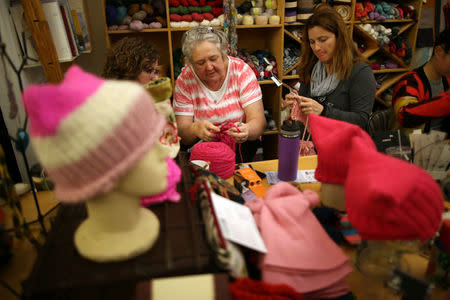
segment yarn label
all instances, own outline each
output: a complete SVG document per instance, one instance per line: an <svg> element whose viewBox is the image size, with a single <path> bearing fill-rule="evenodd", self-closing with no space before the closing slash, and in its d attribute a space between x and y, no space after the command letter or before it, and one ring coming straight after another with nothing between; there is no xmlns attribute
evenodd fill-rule
<svg viewBox="0 0 450 300"><path fill-rule="evenodd" d="M274 82L278 87L282 85L281 81L280 81L276 75L272 75L274 76L271 76L272 81L274 81Z"/></svg>

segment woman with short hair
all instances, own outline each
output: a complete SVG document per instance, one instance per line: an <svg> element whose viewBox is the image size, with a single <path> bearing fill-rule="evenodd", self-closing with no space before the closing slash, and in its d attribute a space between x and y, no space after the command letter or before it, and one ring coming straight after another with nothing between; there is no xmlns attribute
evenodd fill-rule
<svg viewBox="0 0 450 300"><path fill-rule="evenodd" d="M262 135L266 125L263 106L261 89L255 75L251 69L244 61L227 55L228 41L223 31L205 26L198 26L184 33L182 50L187 64L183 69L176 81L173 104L180 136L184 145L190 146L200 140L205 141L212 141L220 130L220 126L229 122L234 123L238 129L234 127L228 130L228 134L235 139L237 144L242 144L241 151L245 161L251 161L256 151L256 145L255 140ZM235 157L240 160L240 154Z"/></svg>

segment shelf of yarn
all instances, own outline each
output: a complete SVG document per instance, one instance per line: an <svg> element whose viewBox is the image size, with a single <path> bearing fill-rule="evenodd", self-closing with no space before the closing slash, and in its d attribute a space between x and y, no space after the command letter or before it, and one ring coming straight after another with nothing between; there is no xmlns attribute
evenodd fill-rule
<svg viewBox="0 0 450 300"><path fill-rule="evenodd" d="M284 29L284 34L289 38L284 40L283 63L283 79L287 79L285 78L292 76L299 78L297 74L289 74L300 65L300 51L295 48L299 47L300 49L302 41L301 38L301 33L294 34L296 29L291 29L292 33L289 29ZM287 57L288 54L294 57Z"/></svg>
<svg viewBox="0 0 450 300"><path fill-rule="evenodd" d="M398 66L397 68L389 69L378 70L374 70L374 73L385 72L402 72L406 71L410 69L409 63L399 56L391 51L388 44L397 39L401 38L403 33L404 33L414 25L413 23L409 23L397 28L398 32L396 33L394 37L383 37L386 39L383 43L383 45L380 45L380 40L375 39L374 36L367 31L367 26L365 30L363 25L354 25L354 39L357 41L361 39L364 40L365 48L362 54L365 58L369 58L376 53L381 52L385 56L394 61ZM390 28L382 27L391 31L393 30Z"/></svg>

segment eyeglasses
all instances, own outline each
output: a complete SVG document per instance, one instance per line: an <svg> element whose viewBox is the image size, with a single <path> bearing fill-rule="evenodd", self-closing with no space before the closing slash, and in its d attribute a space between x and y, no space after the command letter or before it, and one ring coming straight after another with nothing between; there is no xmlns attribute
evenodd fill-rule
<svg viewBox="0 0 450 300"><path fill-rule="evenodd" d="M151 67L147 68L145 67L144 66L143 71L152 75L158 75L160 74L160 70L156 68Z"/></svg>

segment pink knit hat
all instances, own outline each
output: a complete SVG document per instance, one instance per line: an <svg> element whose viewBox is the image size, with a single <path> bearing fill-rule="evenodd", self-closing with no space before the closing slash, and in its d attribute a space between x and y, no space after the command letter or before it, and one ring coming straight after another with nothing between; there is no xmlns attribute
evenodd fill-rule
<svg viewBox="0 0 450 300"><path fill-rule="evenodd" d="M318 165L315 172L315 178L321 182L337 184L344 184L346 178L349 163L352 137L359 136L365 142L367 150L371 148L376 150L376 147L370 136L358 126L347 122L336 120L311 114L309 116L311 133L314 144L317 150L318 160Z"/></svg>
<svg viewBox="0 0 450 300"><path fill-rule="evenodd" d="M157 140L165 123L164 118L158 114L148 93L136 83L125 81L106 81L86 72L74 65L67 71L64 81L57 85L49 84L29 86L23 93L23 101L30 120L30 131L34 150L55 185L55 191L59 200L69 202L82 201L112 189L117 179L128 171L152 146Z"/></svg>
<svg viewBox="0 0 450 300"><path fill-rule="evenodd" d="M439 229L444 208L443 203L443 196L439 186L429 174L417 166L402 160L368 149L366 143L358 137L352 139L351 161L356 163L350 164L345 187L346 206L349 220L358 231L362 238L369 240L414 240L419 239L423 241L432 238Z"/></svg>

